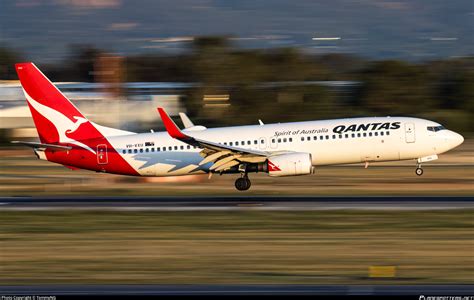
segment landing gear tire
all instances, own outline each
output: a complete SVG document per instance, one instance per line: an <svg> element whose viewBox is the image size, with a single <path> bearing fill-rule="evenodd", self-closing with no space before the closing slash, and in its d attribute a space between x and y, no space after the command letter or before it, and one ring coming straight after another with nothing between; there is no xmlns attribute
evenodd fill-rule
<svg viewBox="0 0 474 300"><path fill-rule="evenodd" d="M249 189L251 185L251 183L249 179L244 177L240 177L242 178L238 178L235 182L235 185L236 189L240 191L244 191Z"/></svg>
<svg viewBox="0 0 474 300"><path fill-rule="evenodd" d="M417 167L415 171L415 173L418 177L419 176L423 175L423 169L419 167Z"/></svg>

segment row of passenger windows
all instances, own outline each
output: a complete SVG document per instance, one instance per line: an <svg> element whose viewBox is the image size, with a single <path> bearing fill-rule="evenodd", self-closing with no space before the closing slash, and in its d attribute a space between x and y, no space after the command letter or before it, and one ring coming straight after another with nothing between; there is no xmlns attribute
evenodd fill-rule
<svg viewBox="0 0 474 300"><path fill-rule="evenodd" d="M390 131L382 132L368 132L347 134L332 135L332 140L333 139L338 139L347 138L366 137L390 135ZM181 150L190 149L197 149L197 147L188 145L182 145L180 146L156 147L156 152L165 151ZM155 148L151 147L153 148L127 149L122 150L123 154L130 153L144 153L155 152ZM324 136L312 136L301 137L301 141L320 140L329 140L331 137L329 134ZM252 145L252 141L237 141L233 142L229 142L219 143L222 144L232 146L241 146ZM294 140L290 137L288 138L272 138L271 143L282 143L291 142ZM259 145L259 140L254 140L253 143L255 145ZM261 138L260 144L265 144L265 140Z"/></svg>
<svg viewBox="0 0 474 300"><path fill-rule="evenodd" d="M332 134L332 139L335 139L340 138L338 139L347 138L354 138L358 137L358 138L362 137L383 136L387 135L386 136L390 135L390 131L383 132L383 131L379 132L375 131L376 132L350 133L352 134L347 133L343 134L333 135ZM330 135L326 135L324 136L313 136L313 138L310 137L312 136L301 137L301 141L310 141L311 139L316 140L329 140L331 137Z"/></svg>
<svg viewBox="0 0 474 300"><path fill-rule="evenodd" d="M188 145L186 146L182 145L180 146L158 147L156 148L156 152L165 151L181 150L188 149L197 149L197 147ZM124 154L129 153L129 154L134 153L141 153L145 152L146 153L151 152L155 152L155 148L153 146L152 148L148 148L142 149L144 148L136 149L132 149L122 150L123 155Z"/></svg>
<svg viewBox="0 0 474 300"><path fill-rule="evenodd" d="M239 146L252 145L252 141L248 140L249 141L238 141L232 142L226 143L228 142L220 143L218 144L222 144L232 146ZM259 144L258 143L258 140L254 140L253 143L255 145ZM266 140L262 139L260 141L261 144L264 144Z"/></svg>

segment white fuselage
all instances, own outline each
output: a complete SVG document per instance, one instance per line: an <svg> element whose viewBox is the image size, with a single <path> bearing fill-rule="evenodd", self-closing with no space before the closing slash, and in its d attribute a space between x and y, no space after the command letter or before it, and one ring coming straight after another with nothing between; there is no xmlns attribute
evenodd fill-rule
<svg viewBox="0 0 474 300"><path fill-rule="evenodd" d="M372 118L354 118L288 123L228 127L199 130L183 130L188 134L196 138L245 149L251 149L274 153L289 151L310 153L313 166L418 159L443 153L457 146L463 142L462 136L454 132L443 128L436 131L427 128L443 127L437 123L423 119L404 117L374 117ZM195 148L169 136L167 132L157 132L108 137L111 144L129 164L143 176L169 176L204 173L209 172L210 163L198 166L203 159L198 153L203 149Z"/></svg>

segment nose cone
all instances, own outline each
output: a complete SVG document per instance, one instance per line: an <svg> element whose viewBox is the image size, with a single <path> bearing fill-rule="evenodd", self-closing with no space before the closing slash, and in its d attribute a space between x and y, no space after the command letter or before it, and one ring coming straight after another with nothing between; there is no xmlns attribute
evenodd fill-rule
<svg viewBox="0 0 474 300"><path fill-rule="evenodd" d="M452 148L454 148L460 145L464 142L464 137L456 132L450 131L449 137L449 141L451 145Z"/></svg>
<svg viewBox="0 0 474 300"><path fill-rule="evenodd" d="M456 135L457 146L461 145L464 141L464 138L461 134L455 133Z"/></svg>

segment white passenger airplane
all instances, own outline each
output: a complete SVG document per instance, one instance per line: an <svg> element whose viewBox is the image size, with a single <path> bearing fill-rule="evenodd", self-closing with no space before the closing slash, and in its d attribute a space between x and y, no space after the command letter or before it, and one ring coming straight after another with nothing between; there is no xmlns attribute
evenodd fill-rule
<svg viewBox="0 0 474 300"><path fill-rule="evenodd" d="M16 67L41 142L15 142L32 147L38 158L61 164L72 169L85 169L100 172L138 176L175 176L192 174L235 173L241 175L234 184L238 190L248 190L251 184L248 178L249 173L264 172L271 176L290 176L312 174L316 166L343 164L364 163L385 161L416 160L416 175L423 175L421 164L437 159L438 155L459 146L464 140L460 134L446 129L438 123L422 119L406 117L376 117L270 124L251 125L208 129L202 126L195 126L187 117L182 116L186 128L181 131L161 107L157 109L168 132L136 133L101 126L90 121L49 81L33 63L18 63Z"/></svg>

